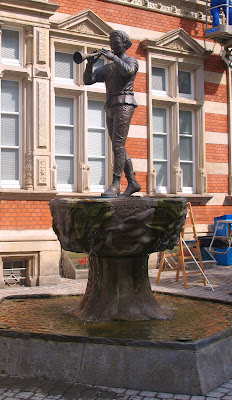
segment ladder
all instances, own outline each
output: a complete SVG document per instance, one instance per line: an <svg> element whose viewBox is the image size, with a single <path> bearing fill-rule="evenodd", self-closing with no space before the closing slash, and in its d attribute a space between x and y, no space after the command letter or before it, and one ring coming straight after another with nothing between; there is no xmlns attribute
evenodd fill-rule
<svg viewBox="0 0 232 400"><path fill-rule="evenodd" d="M190 222L185 224L179 238L179 243L178 250L172 252L162 251L161 256L159 267L156 283L159 284L162 272L171 271L176 271L176 283L179 279L180 267L182 268L182 271L184 287L187 288L187 275L202 274L203 282L205 287L207 281L213 291L213 289L205 275L199 242L196 230L195 225L194 219L192 211L191 203L187 202L187 210ZM192 251L184 239L185 231L187 227L192 228L193 238L190 242L192 246ZM189 260L187 259L192 259L197 265L199 269L192 271L186 271L185 264L185 260ZM169 265L164 269L165 264Z"/></svg>

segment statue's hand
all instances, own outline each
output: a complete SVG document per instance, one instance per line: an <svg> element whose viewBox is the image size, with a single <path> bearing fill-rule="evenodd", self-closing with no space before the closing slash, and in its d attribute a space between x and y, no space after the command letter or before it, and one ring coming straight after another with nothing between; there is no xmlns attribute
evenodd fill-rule
<svg viewBox="0 0 232 400"><path fill-rule="evenodd" d="M111 51L107 50L102 48L100 52L101 52L101 54L109 60L110 60L114 61L116 57Z"/></svg>

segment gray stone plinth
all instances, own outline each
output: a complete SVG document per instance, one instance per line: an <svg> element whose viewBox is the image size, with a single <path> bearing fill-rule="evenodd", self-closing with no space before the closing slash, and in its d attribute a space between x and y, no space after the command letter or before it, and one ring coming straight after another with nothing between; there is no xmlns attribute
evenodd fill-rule
<svg viewBox="0 0 232 400"><path fill-rule="evenodd" d="M135 390L178 393L196 395L203 395L218 386L232 378L232 329L194 343L164 343L118 339L93 338L72 336L35 334L11 332L0 330L0 372L14 376L33 377L75 382L95 385L119 387L129 387Z"/></svg>

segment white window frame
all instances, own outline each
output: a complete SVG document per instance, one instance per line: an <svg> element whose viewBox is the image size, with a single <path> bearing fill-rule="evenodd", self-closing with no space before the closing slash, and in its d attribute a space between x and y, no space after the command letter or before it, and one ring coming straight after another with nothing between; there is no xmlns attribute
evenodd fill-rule
<svg viewBox="0 0 232 400"><path fill-rule="evenodd" d="M190 73L190 77L191 93L189 94L180 93L179 90L179 79L178 82L178 94L180 98L193 100L194 98L194 75L193 71L185 69L186 68L181 68L181 64L179 64L178 71L178 72L180 71L184 72L188 72Z"/></svg>
<svg viewBox="0 0 232 400"><path fill-rule="evenodd" d="M1 28L3 29L1 30L9 30L14 31L19 33L19 59L14 60L14 59L3 58L1 53L1 63L5 65L14 66L22 66L23 64L23 32L22 28L16 28L5 26Z"/></svg>
<svg viewBox="0 0 232 400"><path fill-rule="evenodd" d="M105 156L97 157L93 156L89 156L89 153L88 156L88 160L89 162L90 158L99 159L105 159L105 185L91 185L91 182L90 185L90 192L92 192L101 193L105 191L108 186L108 175L107 171L108 171L107 165L108 155L108 133L106 123L106 117L105 120L105 128L101 128L105 130ZM100 102L104 104L104 101L99 99L96 99L91 96L90 99L88 96L88 104L89 102L90 101L96 101ZM88 148L88 134L87 136L87 150ZM89 131L88 121L87 122L87 127ZM88 105L87 106L87 116L88 114ZM99 127L95 128L98 129L99 129Z"/></svg>
<svg viewBox="0 0 232 400"><path fill-rule="evenodd" d="M56 48L54 52L54 81L56 84L67 85L75 85L77 80L75 64L73 60L73 79L64 78L58 77L55 75L55 68L56 62L55 57L56 53L59 53L68 54L72 56L72 53L68 51L59 50L59 48Z"/></svg>
<svg viewBox="0 0 232 400"><path fill-rule="evenodd" d="M183 189L183 193L188 193L190 194L195 193L196 186L195 181L196 183L196 174L195 169L196 166L195 155L195 111L192 109L186 109L180 108L179 111L187 111L191 112L192 126L192 135L186 135L180 134L180 129L179 132L179 138L180 136L185 137L192 137L192 161L185 160L181 160L180 158L180 167L182 162L183 163L192 164L193 166L193 185L194 186L190 187L183 186L182 191Z"/></svg>
<svg viewBox="0 0 232 400"><path fill-rule="evenodd" d="M54 148L54 153L55 163L56 161L56 157L66 157L64 156L70 157L72 156L74 161L73 162L73 169L74 167L73 176L73 180L74 180L73 184L58 184L57 182L57 190L61 192L73 192L77 190L77 119L78 121L77 114L77 100L75 96L66 94L68 95L55 94L55 97L72 98L73 100L73 126L72 124L73 130L73 155L57 154L55 151L55 145ZM55 122L54 131L54 142L55 140L55 134L56 126L62 126L61 124L57 125ZM57 176L58 174L58 166L57 168ZM63 125L67 127L69 125Z"/></svg>
<svg viewBox="0 0 232 400"><path fill-rule="evenodd" d="M18 173L19 179L17 180L2 180L0 176L0 187L5 188L21 188L22 176L22 85L21 81L13 79L2 79L2 80L18 82L19 92L19 103L18 101L19 107L19 111L17 112L6 112L1 110L1 115L5 114L6 115L18 115L19 137L19 145L17 146L4 146L4 148L1 144L0 148L2 151L2 148L17 149L18 151Z"/></svg>
<svg viewBox="0 0 232 400"><path fill-rule="evenodd" d="M159 193L168 193L170 189L170 142L169 131L170 133L169 124L169 109L167 106L163 105L159 105L153 104L152 107L152 112L154 108L161 108L166 110L166 133L155 132L154 130L154 126L152 127L153 135L153 145L154 143L154 135L166 136L167 140L167 160L155 160L154 157L154 148L153 151L153 165L155 169L154 163L155 161L159 162L160 161L165 161L167 164L167 186L156 186L156 192Z"/></svg>
<svg viewBox="0 0 232 400"><path fill-rule="evenodd" d="M159 68L164 69L165 73L165 79L166 91L158 90L152 88L152 92L154 95L161 96L168 96L169 94L169 80L168 67L161 66L159 65L154 65L156 64L152 65L152 68ZM153 76L151 70L151 80Z"/></svg>

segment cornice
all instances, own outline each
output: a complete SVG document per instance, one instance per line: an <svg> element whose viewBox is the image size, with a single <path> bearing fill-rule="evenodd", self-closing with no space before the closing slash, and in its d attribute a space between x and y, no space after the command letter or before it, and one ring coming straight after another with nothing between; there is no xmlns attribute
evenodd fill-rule
<svg viewBox="0 0 232 400"><path fill-rule="evenodd" d="M178 17L182 17L184 18L197 20L205 23L206 17L206 5L205 1L198 0L194 1L190 1L178 0L175 3L171 0L103 0L103 1L111 3L123 4L130 7L138 8L160 13L166 14Z"/></svg>
<svg viewBox="0 0 232 400"><path fill-rule="evenodd" d="M1 11L7 11L12 13L16 12L17 14L20 10L20 14L24 14L29 15L31 14L39 18L49 19L57 10L60 6L56 4L41 0L16 0L18 1L12 0L1 0Z"/></svg>

